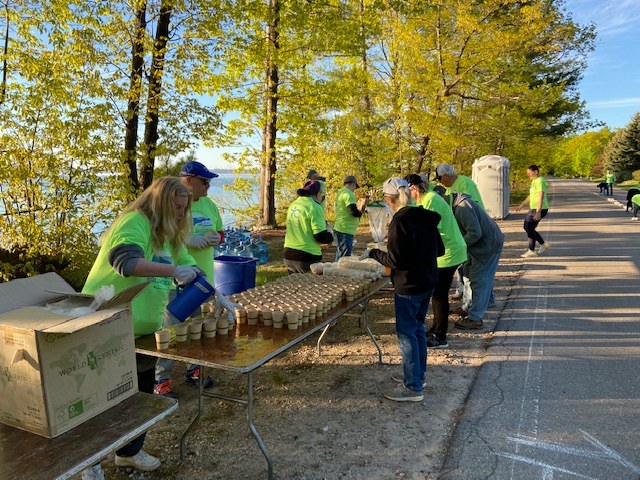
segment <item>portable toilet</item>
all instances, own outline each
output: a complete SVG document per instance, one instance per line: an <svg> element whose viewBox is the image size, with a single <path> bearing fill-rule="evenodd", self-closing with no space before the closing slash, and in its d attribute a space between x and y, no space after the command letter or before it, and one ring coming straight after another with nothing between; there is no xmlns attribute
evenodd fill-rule
<svg viewBox="0 0 640 480"><path fill-rule="evenodd" d="M493 219L503 219L507 217L509 213L510 191L509 175L510 171L510 162L507 158L496 155L486 155L479 158L473 163L472 170L472 178L477 185L487 212Z"/></svg>

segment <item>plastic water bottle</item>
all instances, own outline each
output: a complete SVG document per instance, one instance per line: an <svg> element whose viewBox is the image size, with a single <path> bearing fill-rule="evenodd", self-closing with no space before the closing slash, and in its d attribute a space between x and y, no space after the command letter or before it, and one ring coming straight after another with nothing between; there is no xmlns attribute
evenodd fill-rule
<svg viewBox="0 0 640 480"><path fill-rule="evenodd" d="M244 242L241 242L240 245L241 247L238 256L243 257L250 258L252 257L252 253L248 247L246 246Z"/></svg>
<svg viewBox="0 0 640 480"><path fill-rule="evenodd" d="M248 246L248 250L250 251L252 257L258 259L259 259L258 243L257 239L253 239L249 244Z"/></svg>
<svg viewBox="0 0 640 480"><path fill-rule="evenodd" d="M263 264L268 262L269 260L269 249L268 244L264 241L263 241L261 235L260 237L259 235L257 244L258 246L258 255L259 263Z"/></svg>

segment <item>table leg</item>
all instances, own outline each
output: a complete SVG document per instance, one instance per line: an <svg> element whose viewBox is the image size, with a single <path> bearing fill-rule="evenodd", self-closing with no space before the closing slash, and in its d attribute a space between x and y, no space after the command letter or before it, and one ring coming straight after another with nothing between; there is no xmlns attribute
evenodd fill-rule
<svg viewBox="0 0 640 480"><path fill-rule="evenodd" d="M326 325L317 341L317 352L318 356L321 356L321 342L326 333L332 324L332 323Z"/></svg>
<svg viewBox="0 0 640 480"><path fill-rule="evenodd" d="M272 460L271 456L259 434L257 431L253 422L254 418L253 409L253 372L248 372L248 389L247 402L248 424L251 431L268 464L268 476L269 480L273 480L273 473Z"/></svg>
<svg viewBox="0 0 640 480"><path fill-rule="evenodd" d="M367 310L369 300L367 299L364 303L362 314L364 320L365 328L367 332L378 352L378 363L381 364L383 363L382 358L382 352L380 347L378 343L370 329Z"/></svg>
<svg viewBox="0 0 640 480"><path fill-rule="evenodd" d="M197 422L201 416L203 412L203 393L204 383L203 379L206 378L205 370L203 366L200 366L200 378L198 390L198 409L197 413L195 417L191 422L183 433L180 440L180 457L183 462L185 460L186 438L187 435Z"/></svg>

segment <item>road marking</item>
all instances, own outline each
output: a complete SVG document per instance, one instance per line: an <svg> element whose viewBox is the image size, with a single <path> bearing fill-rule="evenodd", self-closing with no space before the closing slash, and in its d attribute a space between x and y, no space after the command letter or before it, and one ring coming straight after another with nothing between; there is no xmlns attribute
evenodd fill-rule
<svg viewBox="0 0 640 480"><path fill-rule="evenodd" d="M535 306L531 331L529 347L527 358L526 369L519 420L518 421L517 436L520 437L525 425L526 418L531 421L530 431L534 437L537 435L538 427L539 408L542 362L534 361L534 357L542 357L544 353L544 334L546 323L546 314L548 289L544 283L540 282L538 288L538 293ZM511 467L511 480L514 480L514 474L516 461L514 460ZM515 453L518 453L519 444L516 443ZM540 329L542 334L538 333L540 323Z"/></svg>
<svg viewBox="0 0 640 480"><path fill-rule="evenodd" d="M583 475L576 472L539 461L538 460L513 454L505 453L500 453L499 455L509 458L515 461L520 461L534 466L538 466L542 468L542 480L553 480L554 476L554 472L567 473L586 480L597 480L595 478Z"/></svg>
<svg viewBox="0 0 640 480"><path fill-rule="evenodd" d="M584 430L578 429L582 436L596 449L590 449L582 447L550 442L541 441L530 437L507 437L507 440L516 443L516 451L519 445L527 446L555 453L566 454L598 461L598 462L607 461L614 463L632 471L637 474L640 473L640 468ZM554 472L568 473L582 479L598 480L597 478L584 475L559 466L547 463L538 459L516 454L506 452L502 452L497 455L513 460L512 467L512 477L513 475L513 466L518 462L540 467L542 468L542 480L553 480Z"/></svg>

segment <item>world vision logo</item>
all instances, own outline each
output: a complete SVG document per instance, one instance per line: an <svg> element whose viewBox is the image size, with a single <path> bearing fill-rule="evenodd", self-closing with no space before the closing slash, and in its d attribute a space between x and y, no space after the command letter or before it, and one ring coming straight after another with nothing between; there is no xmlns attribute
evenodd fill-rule
<svg viewBox="0 0 640 480"><path fill-rule="evenodd" d="M91 370L95 370L97 367L97 360L94 352L92 351L88 353L87 358L87 363Z"/></svg>

